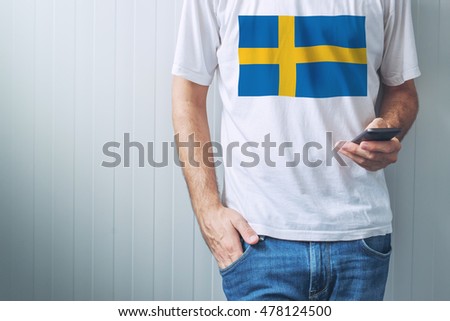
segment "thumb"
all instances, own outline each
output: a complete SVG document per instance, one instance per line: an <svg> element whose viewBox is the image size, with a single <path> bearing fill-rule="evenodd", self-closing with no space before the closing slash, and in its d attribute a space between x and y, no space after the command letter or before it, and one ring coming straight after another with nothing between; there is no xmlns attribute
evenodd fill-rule
<svg viewBox="0 0 450 321"><path fill-rule="evenodd" d="M257 234L243 217L239 214L237 214L232 222L233 225L242 237L247 244L249 244L253 245L259 242L259 237Z"/></svg>
<svg viewBox="0 0 450 321"><path fill-rule="evenodd" d="M382 118L376 118L366 127L369 128L384 128L389 127L386 121Z"/></svg>
<svg viewBox="0 0 450 321"><path fill-rule="evenodd" d="M347 141L338 141L334 146L334 148L338 151L340 151L343 146L346 145Z"/></svg>

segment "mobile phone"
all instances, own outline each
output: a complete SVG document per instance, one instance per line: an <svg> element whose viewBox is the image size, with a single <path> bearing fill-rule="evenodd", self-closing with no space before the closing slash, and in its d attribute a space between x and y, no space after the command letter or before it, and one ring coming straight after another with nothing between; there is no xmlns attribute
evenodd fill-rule
<svg viewBox="0 0 450 321"><path fill-rule="evenodd" d="M392 139L401 132L401 128L369 128L367 129L352 140L353 143L359 144L363 141L388 141Z"/></svg>

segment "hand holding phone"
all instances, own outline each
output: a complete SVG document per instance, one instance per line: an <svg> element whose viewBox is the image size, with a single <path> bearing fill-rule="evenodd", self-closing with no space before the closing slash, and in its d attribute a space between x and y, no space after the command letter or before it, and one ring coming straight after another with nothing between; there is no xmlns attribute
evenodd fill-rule
<svg viewBox="0 0 450 321"><path fill-rule="evenodd" d="M392 139L401 132L401 128L368 128L363 132L353 139L352 142L356 144L360 144L363 141L389 141Z"/></svg>

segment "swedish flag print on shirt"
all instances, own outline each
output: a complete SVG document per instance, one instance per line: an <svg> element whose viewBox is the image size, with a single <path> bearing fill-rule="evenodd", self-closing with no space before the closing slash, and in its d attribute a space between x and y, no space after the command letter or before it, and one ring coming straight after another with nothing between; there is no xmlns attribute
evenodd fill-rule
<svg viewBox="0 0 450 321"><path fill-rule="evenodd" d="M238 96L279 96L313 98L325 98L347 96L367 96L367 63L365 17L356 16L239 16L239 61L240 67Z"/></svg>

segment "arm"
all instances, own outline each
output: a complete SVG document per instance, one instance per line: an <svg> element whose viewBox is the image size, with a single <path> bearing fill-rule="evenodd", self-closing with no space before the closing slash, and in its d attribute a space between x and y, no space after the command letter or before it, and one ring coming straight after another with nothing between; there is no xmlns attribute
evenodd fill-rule
<svg viewBox="0 0 450 321"><path fill-rule="evenodd" d="M399 137L387 142L363 142L359 145L349 142L345 143L341 148L340 152L351 159L364 168L370 171L375 171L386 168L389 165L396 162L401 148L400 140L402 140L414 122L418 112L418 98L414 80L410 80L401 85L393 87L384 86L384 93L380 113L380 118L376 118L367 128L397 127L402 128L402 132Z"/></svg>
<svg viewBox="0 0 450 321"><path fill-rule="evenodd" d="M179 136L179 142L188 142L189 135L194 134L196 143L200 143L200 147L194 149L194 160L189 161L189 154L187 148L178 148L180 160L184 165L183 171L188 187L193 208L195 213L203 236L207 244L217 261L220 268L224 268L238 259L242 254L242 247L240 241L240 234L248 244L254 244L258 242L258 236L240 214L233 210L225 207L221 204L216 181L215 168L204 164L202 150L204 145L210 142L210 136L206 108L206 100L208 88L191 82L175 75L173 82L173 93L172 97L173 111L173 122L175 134Z"/></svg>
<svg viewBox="0 0 450 321"><path fill-rule="evenodd" d="M392 87L384 86L384 93L380 113L380 117L386 121L389 127L402 128L402 133L398 136L401 141L404 138L414 122L418 112L418 97L415 85L414 80L410 80L399 86Z"/></svg>

